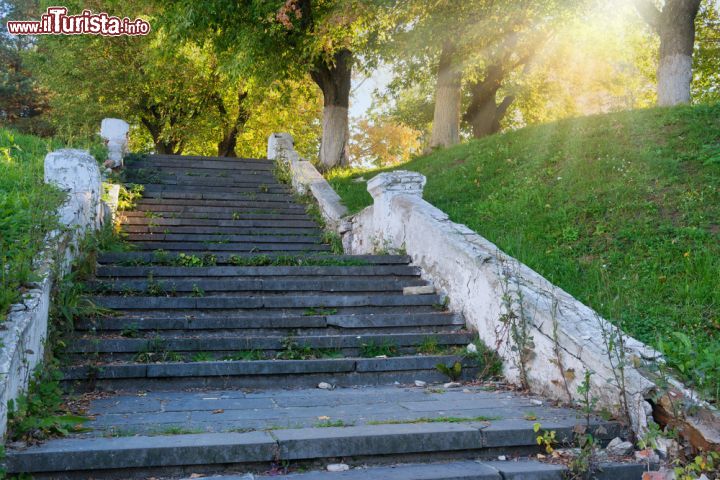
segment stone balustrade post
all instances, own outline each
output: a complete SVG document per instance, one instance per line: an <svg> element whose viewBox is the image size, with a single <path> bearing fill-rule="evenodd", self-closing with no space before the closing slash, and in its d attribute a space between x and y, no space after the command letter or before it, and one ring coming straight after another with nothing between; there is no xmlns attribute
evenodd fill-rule
<svg viewBox="0 0 720 480"><path fill-rule="evenodd" d="M109 118L102 119L100 134L107 146L108 150L108 159L105 163L106 166L112 168L119 168L123 166L123 157L128 153L128 146L129 124L121 119Z"/></svg>

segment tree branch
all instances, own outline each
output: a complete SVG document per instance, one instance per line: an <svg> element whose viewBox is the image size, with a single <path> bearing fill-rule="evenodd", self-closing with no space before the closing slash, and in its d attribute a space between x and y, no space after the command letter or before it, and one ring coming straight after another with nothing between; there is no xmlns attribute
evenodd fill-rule
<svg viewBox="0 0 720 480"><path fill-rule="evenodd" d="M657 32L659 31L662 13L651 0L633 0L637 11L647 24Z"/></svg>

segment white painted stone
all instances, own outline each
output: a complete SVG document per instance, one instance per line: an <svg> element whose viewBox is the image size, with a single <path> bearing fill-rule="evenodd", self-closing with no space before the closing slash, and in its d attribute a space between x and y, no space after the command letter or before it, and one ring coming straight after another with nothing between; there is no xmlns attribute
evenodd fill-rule
<svg viewBox="0 0 720 480"><path fill-rule="evenodd" d="M538 406L542 406L543 404L544 403L540 400L536 399L531 399L530 402L533 405Z"/></svg>
<svg viewBox="0 0 720 480"><path fill-rule="evenodd" d="M318 384L318 388L321 389L328 390L332 390L334 386L329 383L325 382L321 382Z"/></svg>
<svg viewBox="0 0 720 480"><path fill-rule="evenodd" d="M476 354L478 351L477 346L474 344L472 343L467 345L466 350L469 354Z"/></svg>
<svg viewBox="0 0 720 480"><path fill-rule="evenodd" d="M326 468L328 472L340 472L347 471L351 468L346 464L341 463L337 464L328 464Z"/></svg>
<svg viewBox="0 0 720 480"><path fill-rule="evenodd" d="M330 185L317 170L312 163L302 159L294 148L294 142L291 135L287 133L273 133L268 140L268 159L284 162L289 165L292 176L292 186L301 196L309 192L316 199L322 215L329 228L333 230L338 230L343 218L347 213L347 209L342 203L340 198Z"/></svg>
<svg viewBox="0 0 720 480"><path fill-rule="evenodd" d="M44 178L46 183L54 184L67 194L67 199L58 211L60 222L65 225L79 229L80 233L84 232L87 228L96 229L103 223L103 211L101 203L102 189L100 170L95 158L85 150L63 149L48 154L45 159L44 166Z"/></svg>
<svg viewBox="0 0 720 480"><path fill-rule="evenodd" d="M443 383L443 388L449 389L452 388L459 388L463 385L461 383L457 382L449 382L444 384Z"/></svg>
<svg viewBox="0 0 720 480"><path fill-rule="evenodd" d="M403 288L403 295L409 296L410 295L418 295L431 294L435 293L435 288L431 285L426 285L424 286L411 286Z"/></svg>
<svg viewBox="0 0 720 480"><path fill-rule="evenodd" d="M415 386L420 387L424 387L428 384L425 381L417 380L414 381Z"/></svg>
<svg viewBox="0 0 720 480"><path fill-rule="evenodd" d="M113 168L123 167L123 157L127 154L128 148L129 124L123 120L112 118L106 118L102 120L100 134L105 141L108 151L108 158L106 165Z"/></svg>

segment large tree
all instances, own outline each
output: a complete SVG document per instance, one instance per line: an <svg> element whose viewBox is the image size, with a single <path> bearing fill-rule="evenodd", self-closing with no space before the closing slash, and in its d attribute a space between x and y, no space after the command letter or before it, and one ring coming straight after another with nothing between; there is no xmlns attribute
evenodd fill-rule
<svg viewBox="0 0 720 480"><path fill-rule="evenodd" d="M365 13L370 7L367 2L331 0L245 0L234 2L215 0L205 2L185 1L169 2L175 13L169 20L170 27L182 38L191 38L201 42L211 38L219 51L225 53L229 67L240 74L252 73L269 81L310 76L322 92L324 105L320 154L320 166L325 169L348 163L349 120L348 115L351 78L355 49Z"/></svg>
<svg viewBox="0 0 720 480"><path fill-rule="evenodd" d="M47 110L48 106L47 92L40 87L28 68L23 58L23 54L34 46L34 40L31 36L11 35L6 30L6 22L14 20L25 20L37 18L37 2L33 0L14 0L0 5L0 124L9 125L24 131L42 135L51 133L48 123L39 120L40 116Z"/></svg>
<svg viewBox="0 0 720 480"><path fill-rule="evenodd" d="M635 0L635 5L644 19L658 35L660 39L660 44L657 74L657 99L658 105L669 106L691 102L692 63L693 52L695 41L695 19L699 10L701 0L665 0L664 4L660 10L653 0Z"/></svg>
<svg viewBox="0 0 720 480"><path fill-rule="evenodd" d="M392 85L407 88L416 81L426 82L427 76L432 76L434 85L434 107L429 147L445 147L460 142L463 120L469 125L474 136L479 137L498 131L502 120L515 98L514 94L506 94L501 98L497 98L512 76L530 60L554 26L562 23L566 16L584 2L571 2L567 0L519 0L515 2L498 2L491 0L437 0L430 2L418 0L395 2L388 10L397 25L376 45L374 53L393 65L396 75L406 79Z"/></svg>

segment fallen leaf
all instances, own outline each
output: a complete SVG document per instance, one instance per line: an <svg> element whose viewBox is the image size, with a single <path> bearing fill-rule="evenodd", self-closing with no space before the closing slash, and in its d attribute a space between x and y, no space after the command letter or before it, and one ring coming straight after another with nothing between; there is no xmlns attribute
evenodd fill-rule
<svg viewBox="0 0 720 480"><path fill-rule="evenodd" d="M318 420L328 420L331 418L328 416L320 416L319 415Z"/></svg>
<svg viewBox="0 0 720 480"><path fill-rule="evenodd" d="M224 409L217 409L212 411L213 414L219 414L224 413Z"/></svg>

